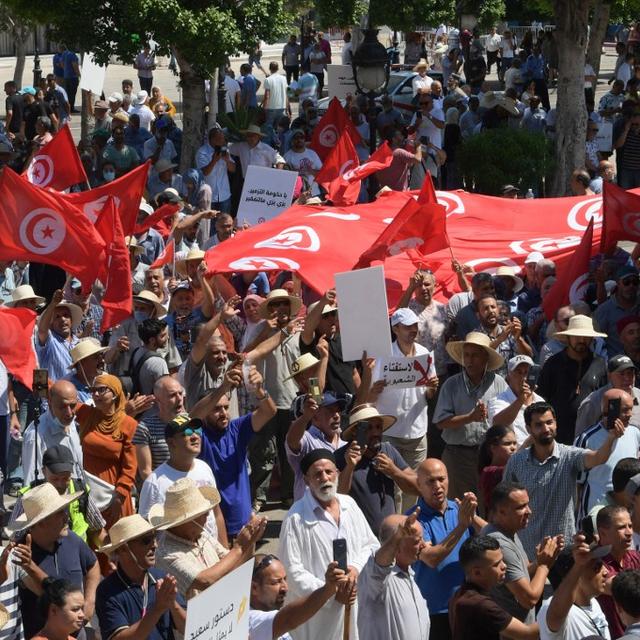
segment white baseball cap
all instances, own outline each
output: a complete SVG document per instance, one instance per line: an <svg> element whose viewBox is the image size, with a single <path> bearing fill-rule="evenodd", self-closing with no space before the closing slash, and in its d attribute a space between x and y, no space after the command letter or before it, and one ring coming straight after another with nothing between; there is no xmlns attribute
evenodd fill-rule
<svg viewBox="0 0 640 640"><path fill-rule="evenodd" d="M518 366L523 363L533 367L534 363L533 361L529 356L525 355L516 355L509 359L508 364L508 371L511 372Z"/></svg>
<svg viewBox="0 0 640 640"><path fill-rule="evenodd" d="M398 309L392 314L391 319L391 326L395 326L399 324L406 326L410 326L419 323L419 319L415 313L411 309L402 307Z"/></svg>
<svg viewBox="0 0 640 640"><path fill-rule="evenodd" d="M532 263L536 263L536 264L540 261L544 259L544 255L540 252L536 251L529 253L524 262L524 264Z"/></svg>

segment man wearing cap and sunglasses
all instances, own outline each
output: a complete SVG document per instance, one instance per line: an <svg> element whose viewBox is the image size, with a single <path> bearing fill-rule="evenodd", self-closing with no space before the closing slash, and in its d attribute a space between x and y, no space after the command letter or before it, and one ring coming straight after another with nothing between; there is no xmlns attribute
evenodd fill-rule
<svg viewBox="0 0 640 640"><path fill-rule="evenodd" d="M102 636L105 640L171 640L175 638L174 629L184 634L186 618L185 610L177 601L177 583L174 577L155 568L157 546L156 529L137 513L123 518L113 525L109 531L110 542L98 549L118 564L116 570L104 579L98 587L96 610Z"/></svg>

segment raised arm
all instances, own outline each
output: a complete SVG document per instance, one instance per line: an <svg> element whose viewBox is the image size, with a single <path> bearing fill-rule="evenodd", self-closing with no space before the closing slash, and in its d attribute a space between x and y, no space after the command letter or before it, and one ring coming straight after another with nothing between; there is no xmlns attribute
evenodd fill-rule
<svg viewBox="0 0 640 640"><path fill-rule="evenodd" d="M237 315L240 311L235 308L240 301L240 296L232 296L225 304L222 310L211 318L200 330L191 351L190 356L194 364L199 365L204 359L207 353L207 345L209 340L214 334L220 323Z"/></svg>
<svg viewBox="0 0 640 640"><path fill-rule="evenodd" d="M255 396L259 403L252 415L252 427L254 432L258 432L277 414L277 408L270 396L263 387L263 380L262 375L256 370L255 366L251 366L248 376L250 384L255 388Z"/></svg>
<svg viewBox="0 0 640 640"><path fill-rule="evenodd" d="M63 291L59 289L53 293L52 300L43 312L38 323L38 340L40 345L44 346L49 336L49 330L55 314L56 307L63 299Z"/></svg>
<svg viewBox="0 0 640 640"><path fill-rule="evenodd" d="M591 450L585 450L584 455L584 467L588 470L605 463L609 457L615 441L623 435L625 430L625 426L619 418L615 422L614 428L608 431L607 432L607 437L599 449L595 451Z"/></svg>
<svg viewBox="0 0 640 640"><path fill-rule="evenodd" d="M286 442L293 453L299 453L301 449L301 441L307 427L318 409L318 405L311 395L307 395L304 401L302 414L295 420L291 424L287 433Z"/></svg>

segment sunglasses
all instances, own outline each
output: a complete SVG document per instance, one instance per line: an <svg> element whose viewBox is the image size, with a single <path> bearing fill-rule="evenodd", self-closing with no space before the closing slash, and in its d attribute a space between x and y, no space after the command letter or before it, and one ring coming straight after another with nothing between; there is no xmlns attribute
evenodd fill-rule
<svg viewBox="0 0 640 640"><path fill-rule="evenodd" d="M269 308L286 307L290 305L290 301L281 300L283 301L278 301L270 302L268 305Z"/></svg>
<svg viewBox="0 0 640 640"><path fill-rule="evenodd" d="M138 538L137 541L141 543L141 544L145 546L149 546L154 543L155 543L157 538L155 533L152 533L145 536Z"/></svg>
<svg viewBox="0 0 640 640"><path fill-rule="evenodd" d="M191 437L192 435L196 435L200 437L202 436L203 431L202 427L194 428L189 427L181 431L181 434L187 437Z"/></svg>
<svg viewBox="0 0 640 640"><path fill-rule="evenodd" d="M626 286L631 286L629 285L638 286L640 283L640 279L635 277L629 277L631 278L626 278L622 280L622 284Z"/></svg>
<svg viewBox="0 0 640 640"><path fill-rule="evenodd" d="M102 386L98 387L94 387L90 388L90 392L93 394L98 395L103 395L107 393L107 392L111 390L106 386Z"/></svg>
<svg viewBox="0 0 640 640"><path fill-rule="evenodd" d="M274 554L268 554L255 566L252 573L252 577L255 578L259 573L270 565L273 561L278 559Z"/></svg>

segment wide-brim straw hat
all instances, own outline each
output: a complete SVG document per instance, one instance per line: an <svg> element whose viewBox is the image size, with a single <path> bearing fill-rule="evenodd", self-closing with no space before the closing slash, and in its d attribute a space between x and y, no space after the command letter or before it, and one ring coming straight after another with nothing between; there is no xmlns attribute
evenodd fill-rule
<svg viewBox="0 0 640 640"><path fill-rule="evenodd" d="M162 304L160 299L152 292L148 290L141 290L139 293L133 296L133 300L136 301L136 300L143 303L153 305L156 311L156 317L161 317L166 315L166 310Z"/></svg>
<svg viewBox="0 0 640 640"><path fill-rule="evenodd" d="M499 277L508 277L514 280L514 293L518 292L523 289L524 284L523 280L518 276L516 274L513 268L508 266L500 266L495 270L494 276Z"/></svg>
<svg viewBox="0 0 640 640"><path fill-rule="evenodd" d="M397 420L395 416L380 414L376 408L372 406L362 406L351 413L349 417L349 426L341 433L341 438L346 441L350 441L355 437L356 433L357 423L364 421L369 421L375 419L381 419L383 432L395 424Z"/></svg>
<svg viewBox="0 0 640 640"><path fill-rule="evenodd" d="M283 380L287 381L293 378L297 375L319 364L320 360L310 353L304 353L291 364L290 369L290 375Z"/></svg>
<svg viewBox="0 0 640 640"><path fill-rule="evenodd" d="M106 347L102 347L97 339L93 338L86 338L79 341L79 342L70 352L72 361L68 368L74 368L80 361L93 355L106 352L109 349Z"/></svg>
<svg viewBox="0 0 640 640"><path fill-rule="evenodd" d="M554 337L571 337L569 336L594 338L599 337L606 338L608 334L595 331L593 327L593 322L591 318L587 316L578 314L571 317L569 320L568 328L563 331L555 333Z"/></svg>
<svg viewBox="0 0 640 640"><path fill-rule="evenodd" d="M12 531L20 531L31 527L39 522L65 508L83 494L85 491L78 491L71 494L60 495L55 487L49 483L44 483L33 488L22 496L22 506L25 511L11 523L7 524L7 528Z"/></svg>
<svg viewBox="0 0 640 640"><path fill-rule="evenodd" d="M13 290L11 294L12 299L4 304L7 307L14 307L17 303L28 300L36 300L38 305L42 304L46 301L44 297L36 295L31 285L25 284L27 285L20 285Z"/></svg>
<svg viewBox="0 0 640 640"><path fill-rule="evenodd" d="M292 317L296 316L301 307L301 300L299 297L290 295L285 289L273 289L267 296L264 302L260 305L259 314L263 319L269 318L270 314L268 307L269 303L278 300L289 300L291 307L291 311L290 313Z"/></svg>
<svg viewBox="0 0 640 640"><path fill-rule="evenodd" d="M493 371L503 366L504 362L504 358L495 350L490 345L490 338L485 334L478 332L469 332L463 341L457 341L449 342L446 346L446 350L453 360L464 367L463 354L463 347L467 344L478 346L485 350L489 357L487 368L489 371Z"/></svg>
<svg viewBox="0 0 640 640"><path fill-rule="evenodd" d="M119 519L109 530L109 543L98 548L97 551L108 555L128 542L136 539L148 533L156 531L156 527L152 525L139 514L136 514Z"/></svg>
<svg viewBox="0 0 640 640"><path fill-rule="evenodd" d="M245 129L241 129L240 131L243 135L250 134L255 134L260 136L261 137L265 137L265 135L261 130L259 126L252 124Z"/></svg>
<svg viewBox="0 0 640 640"><path fill-rule="evenodd" d="M492 91L488 91L484 93L479 106L486 109L491 109L497 106L500 106L512 115L516 116L520 115L514 100L502 94L497 94Z"/></svg>
<svg viewBox="0 0 640 640"><path fill-rule="evenodd" d="M149 512L148 518L151 524L161 530L165 530L188 522L210 510L220 503L220 494L215 487L207 486L197 487L193 480L189 478L180 478L166 491L164 504L157 504L152 506Z"/></svg>
<svg viewBox="0 0 640 640"><path fill-rule="evenodd" d="M421 69L428 69L428 63L425 58L421 58L415 66L413 67L413 71L417 72Z"/></svg>
<svg viewBox="0 0 640 640"><path fill-rule="evenodd" d="M133 250L135 254L139 255L145 252L144 246L139 245L137 239L133 236L125 236L125 243L128 249Z"/></svg>
<svg viewBox="0 0 640 640"><path fill-rule="evenodd" d="M203 260L205 256L205 252L198 248L193 248L188 251L185 257L181 259L176 261L176 269L181 276L187 277L186 264L188 261L197 260Z"/></svg>
<svg viewBox="0 0 640 640"><path fill-rule="evenodd" d="M327 304L325 304L322 310L322 315L329 314L327 313L337 312L339 306L334 306ZM307 314L311 313L320 303L319 301L310 304L307 308Z"/></svg>
<svg viewBox="0 0 640 640"><path fill-rule="evenodd" d="M83 312L81 308L77 305L73 303L67 301L63 301L56 305L56 309L61 308L67 308L71 316L72 322L72 327L74 328L78 327L81 323L83 318Z"/></svg>

